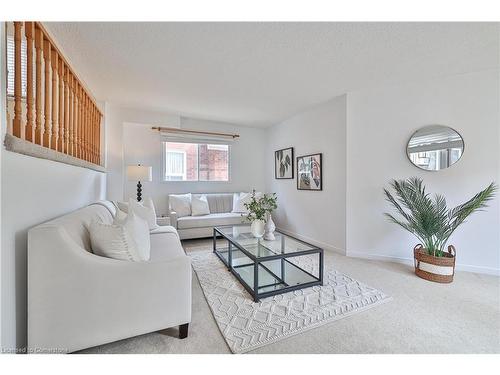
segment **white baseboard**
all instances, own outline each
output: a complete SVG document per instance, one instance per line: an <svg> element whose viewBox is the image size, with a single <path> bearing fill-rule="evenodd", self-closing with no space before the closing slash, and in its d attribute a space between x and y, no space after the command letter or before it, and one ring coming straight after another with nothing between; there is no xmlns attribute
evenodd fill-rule
<svg viewBox="0 0 500 375"><path fill-rule="evenodd" d="M405 264L413 266L414 262L413 258L398 257L376 254L370 254L362 252L352 251L348 251L346 256L351 257L382 261L387 261ZM456 271L463 271L484 274L500 276L500 269L489 267L476 266L472 265L462 264L456 263Z"/></svg>
<svg viewBox="0 0 500 375"><path fill-rule="evenodd" d="M400 257L377 254L354 251L347 251L343 249L299 234L282 228L276 228L281 232L319 247L325 250L337 252L336 253L350 257L382 261L399 263L413 266L414 262L413 258L405 257ZM456 263L456 271L461 271L499 276L500 276L500 269L489 267L478 266Z"/></svg>
<svg viewBox="0 0 500 375"><path fill-rule="evenodd" d="M345 250L329 244L313 239L285 229L281 228L276 228L280 231L288 235L309 243L320 248L325 249L323 250L333 251L342 255L346 255Z"/></svg>

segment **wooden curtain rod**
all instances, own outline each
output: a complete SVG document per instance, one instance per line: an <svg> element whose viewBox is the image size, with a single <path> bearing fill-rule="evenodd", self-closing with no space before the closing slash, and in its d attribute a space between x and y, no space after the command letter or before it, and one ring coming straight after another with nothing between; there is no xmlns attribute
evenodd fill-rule
<svg viewBox="0 0 500 375"><path fill-rule="evenodd" d="M217 136L230 137L234 139L240 137L239 134L220 133L216 132L208 132L192 130L181 129L177 128L159 127L152 127L153 130L164 131L181 133L192 134L206 135L213 136Z"/></svg>

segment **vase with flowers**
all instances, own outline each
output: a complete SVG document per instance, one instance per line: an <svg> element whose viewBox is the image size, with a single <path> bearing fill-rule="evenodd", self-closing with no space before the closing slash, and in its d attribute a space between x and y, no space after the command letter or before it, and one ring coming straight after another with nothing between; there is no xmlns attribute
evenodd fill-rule
<svg viewBox="0 0 500 375"><path fill-rule="evenodd" d="M271 214L277 207L277 198L276 193L257 195L254 189L251 198L249 202L244 204L245 208L249 211L245 218L251 223L251 232L254 237L259 238L263 237L266 231L266 222L270 222L271 218Z"/></svg>

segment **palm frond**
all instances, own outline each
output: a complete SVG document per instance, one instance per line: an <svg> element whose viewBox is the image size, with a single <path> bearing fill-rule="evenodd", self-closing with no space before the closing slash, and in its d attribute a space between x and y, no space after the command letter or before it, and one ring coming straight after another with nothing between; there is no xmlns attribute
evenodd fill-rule
<svg viewBox="0 0 500 375"><path fill-rule="evenodd" d="M452 234L473 212L484 209L489 201L493 199L498 187L493 183L466 202L452 209L448 209L444 195L437 194L432 197L427 193L422 178L414 177L405 180L391 180L390 185L394 192L394 196L388 189L384 189L385 198L395 209L401 218L396 217L389 213L384 213L388 220L396 224L416 236L424 245L429 252L437 256L442 256L447 241Z"/></svg>

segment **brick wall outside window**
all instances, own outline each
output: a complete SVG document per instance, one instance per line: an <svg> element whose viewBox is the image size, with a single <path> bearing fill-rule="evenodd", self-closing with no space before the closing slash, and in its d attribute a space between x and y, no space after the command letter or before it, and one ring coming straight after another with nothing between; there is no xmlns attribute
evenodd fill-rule
<svg viewBox="0 0 500 375"><path fill-rule="evenodd" d="M169 151L181 151L186 153L186 181L229 181L229 146L225 145L216 145L189 143L167 142L166 149Z"/></svg>

